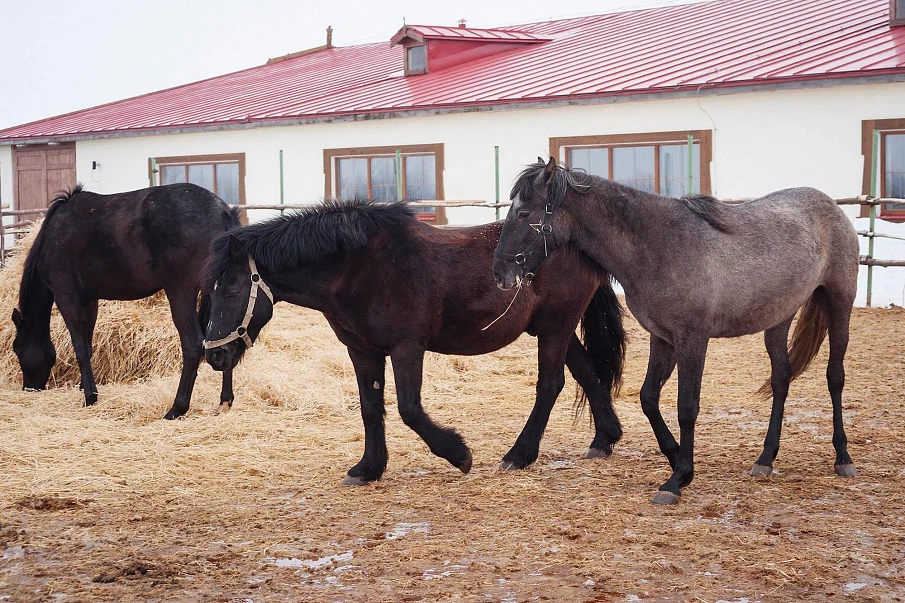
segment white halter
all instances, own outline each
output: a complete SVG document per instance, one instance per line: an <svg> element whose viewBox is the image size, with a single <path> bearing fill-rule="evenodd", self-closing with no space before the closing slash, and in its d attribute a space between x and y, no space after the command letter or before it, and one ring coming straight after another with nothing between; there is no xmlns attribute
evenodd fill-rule
<svg viewBox="0 0 905 603"><path fill-rule="evenodd" d="M249 335L247 329L253 316L254 309L259 289L264 293L273 305L274 299L270 288L266 285L258 272L253 258L249 256L249 266L251 274L250 278L252 283L249 294L249 299L246 312L240 326L235 329L232 333L221 339L213 341L204 340L203 345L204 349L210 349L222 346L235 340L242 339L248 348L252 348L254 343Z"/></svg>

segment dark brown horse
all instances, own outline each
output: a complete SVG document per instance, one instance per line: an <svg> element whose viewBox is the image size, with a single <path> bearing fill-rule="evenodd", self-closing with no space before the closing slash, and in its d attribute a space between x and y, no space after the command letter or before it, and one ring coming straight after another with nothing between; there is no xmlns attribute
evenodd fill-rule
<svg viewBox="0 0 905 603"><path fill-rule="evenodd" d="M174 404L164 418L172 419L186 414L202 354L203 328L209 318L210 300L203 297L200 312L198 306L202 270L212 238L240 224L236 213L211 192L191 184L173 184L113 195L100 195L82 190L81 185L54 199L26 259L20 289L19 306L11 314L17 330L13 346L22 368L24 389L44 389L57 357L50 335L51 308L55 302L70 332L81 375L86 406L96 403L98 395L91 367L92 340L100 299L133 300L147 297L163 289L167 296L175 326L179 333L183 356L182 373ZM233 400L231 372L224 372L221 405L228 409Z"/></svg>
<svg viewBox="0 0 905 603"><path fill-rule="evenodd" d="M624 349L621 309L606 276L579 253L564 249L553 255L548 266L514 298L496 289L490 275L493 249L502 224L443 230L419 222L405 204L374 204L359 202L328 202L310 210L237 229L214 240L207 285L212 297L212 318L207 333L207 361L216 370L231 370L271 317L274 302L284 301L322 311L341 342L347 346L358 380L366 445L361 461L349 470L344 483L358 485L379 479L387 466L387 453L384 430L384 388L386 356L391 358L395 374L399 411L404 422L427 443L431 451L467 474L473 458L458 432L434 424L421 406L422 362L426 351L462 355L484 354L504 347L525 331L538 337L538 375L536 403L524 429L500 466L507 469L523 468L535 461L551 409L564 384L565 362L589 399L596 432L587 456L608 456L623 433L612 407L612 393L620 384ZM583 324L585 347L574 333L580 320Z"/></svg>
<svg viewBox="0 0 905 603"><path fill-rule="evenodd" d="M510 195L513 203L500 238L493 270L498 285L505 290L545 263L546 252L560 246L573 246L588 255L599 268L612 274L624 287L627 305L644 328L651 332L649 365L640 400L661 448L673 469L673 475L660 488L653 503L677 503L681 488L692 481L694 428L699 406L702 374L708 342L711 337L733 337L764 331L773 375L762 391L773 394L773 407L763 452L751 471L755 475L769 475L778 450L784 405L791 380L801 374L813 359L828 332L830 349L827 379L833 410L835 470L839 476L855 476L842 421L843 360L849 339L849 322L857 284L859 245L852 223L828 196L811 188L786 189L744 204L726 205L706 196L675 199L650 194L559 166L553 158L546 164L541 160L523 170ZM677 365L679 373L678 416L681 438L677 444L658 410L660 390ZM789 347L786 342L793 318L799 308L803 308Z"/></svg>

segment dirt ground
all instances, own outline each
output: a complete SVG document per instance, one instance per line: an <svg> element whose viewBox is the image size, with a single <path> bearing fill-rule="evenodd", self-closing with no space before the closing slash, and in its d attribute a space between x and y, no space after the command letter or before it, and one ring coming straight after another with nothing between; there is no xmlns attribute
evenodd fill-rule
<svg viewBox="0 0 905 603"><path fill-rule="evenodd" d="M775 475L767 479L747 476L760 451L770 408L753 394L769 371L760 336L711 342L696 441L696 476L676 507L654 507L648 500L670 472L637 401L648 354L645 333L631 320L626 380L616 406L626 433L610 460L581 459L592 435L586 420L573 425L570 380L553 414L537 464L522 472L499 472L496 465L519 433L533 402L535 341L527 336L497 354L472 358L432 356L427 360L423 404L435 420L458 429L474 451L474 469L467 477L434 456L396 414L394 390L388 387L387 425L390 465L383 480L367 487L341 487L344 472L361 457L363 438L352 366L320 315L281 304L273 325L236 373L237 401L232 413L217 414L218 374L203 366L189 416L173 423L160 420L172 401L178 376L122 385L101 385L101 403L87 410L74 387L25 394L10 382L0 392L0 601L192 600L215 601L674 601L905 601L905 433L905 312L901 310L856 310L847 364L846 425L858 478L834 477L830 405L823 377L827 350L791 389ZM675 378L664 388L664 414L675 429Z"/></svg>

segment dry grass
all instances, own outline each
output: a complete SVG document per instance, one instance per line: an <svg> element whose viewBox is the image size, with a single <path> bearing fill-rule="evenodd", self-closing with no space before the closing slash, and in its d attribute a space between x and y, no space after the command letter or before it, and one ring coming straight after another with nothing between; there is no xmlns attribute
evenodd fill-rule
<svg viewBox="0 0 905 603"><path fill-rule="evenodd" d="M438 422L459 428L475 453L474 471L466 477L434 456L397 418L393 388L389 386L387 424L390 465L383 481L360 489L339 486L346 469L359 459L363 443L353 368L319 314L280 304L272 326L236 373L236 404L232 413L216 415L220 375L203 366L189 416L171 423L159 419L170 405L177 375L100 387L100 404L87 410L72 386L39 393L0 391L0 591L17 601L62 600L575 601L675 600L679 601L900 600L905 596L905 501L902 418L905 401L905 311L858 310L854 316L846 398L850 450L861 475L851 481L832 476L831 410L823 377L826 349L791 390L776 476L752 479L746 473L760 451L770 408L753 393L767 375L767 360L760 336L711 343L696 442L696 478L675 508L653 508L648 499L669 472L636 401L646 365L646 336L632 321L625 387L616 406L627 432L611 460L587 461L579 458L592 437L584 423L573 426L567 388L552 418L536 465L522 472L499 473L495 466L520 431L533 399L535 342L526 336L499 353L473 358L428 356L423 396L426 409ZM664 389L665 415L674 416L675 380Z"/></svg>
<svg viewBox="0 0 905 603"><path fill-rule="evenodd" d="M177 332L173 325L166 296L162 292L143 300L126 302L100 301L92 364L96 383L130 382L169 374L181 367L181 354ZM17 245L15 255L9 258L7 266L0 272L0 307L6 316L0 317L0 341L11 342L15 336L15 327L9 318L13 308L18 305L19 288L25 259L40 226L40 222ZM81 380L69 332L54 305L51 322L51 337L57 350L57 363L51 375L49 386L75 385ZM21 384L21 371L11 345L4 345L0 350L0 384L10 387Z"/></svg>

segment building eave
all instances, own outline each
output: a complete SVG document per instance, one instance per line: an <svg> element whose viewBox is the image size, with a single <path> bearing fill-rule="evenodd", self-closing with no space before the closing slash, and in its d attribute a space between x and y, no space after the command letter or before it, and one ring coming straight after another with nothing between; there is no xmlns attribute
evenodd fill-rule
<svg viewBox="0 0 905 603"><path fill-rule="evenodd" d="M485 102L449 105L428 105L407 109L377 110L362 112L339 112L328 114L286 116L277 118L257 118L202 124L90 132L33 137L0 139L0 146L43 144L49 143L147 136L153 136L312 124L339 123L385 119L481 112L525 110L659 100L790 90L809 89L851 85L905 82L905 70L890 70L886 72L856 76L830 76L824 75L761 83L748 81L710 84L697 84L667 89L574 96L558 99L543 98Z"/></svg>

